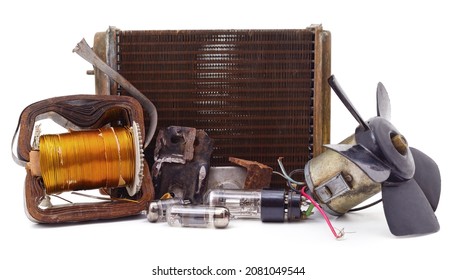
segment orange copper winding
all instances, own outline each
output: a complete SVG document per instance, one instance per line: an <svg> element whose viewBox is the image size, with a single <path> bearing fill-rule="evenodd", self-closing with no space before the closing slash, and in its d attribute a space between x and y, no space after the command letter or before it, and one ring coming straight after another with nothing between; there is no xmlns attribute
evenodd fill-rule
<svg viewBox="0 0 457 280"><path fill-rule="evenodd" d="M49 135L44 135L40 137L40 167L44 185L48 194L57 193L74 190L85 190L103 188L110 188L132 184L135 170L135 157L133 141L131 132L128 128L120 127L112 127L94 130L80 131L73 131L69 133Z"/></svg>

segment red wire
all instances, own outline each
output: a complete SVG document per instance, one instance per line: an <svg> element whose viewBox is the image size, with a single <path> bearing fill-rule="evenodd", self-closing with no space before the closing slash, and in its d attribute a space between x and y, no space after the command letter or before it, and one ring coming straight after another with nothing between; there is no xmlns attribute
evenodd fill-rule
<svg viewBox="0 0 457 280"><path fill-rule="evenodd" d="M309 195L305 193L306 186L301 189L301 194L313 204L315 208L317 208L325 220L330 229L335 237L336 238L338 239L344 236L344 232L342 231L341 230L339 234L337 234L333 226L328 217L324 211L314 199Z"/></svg>

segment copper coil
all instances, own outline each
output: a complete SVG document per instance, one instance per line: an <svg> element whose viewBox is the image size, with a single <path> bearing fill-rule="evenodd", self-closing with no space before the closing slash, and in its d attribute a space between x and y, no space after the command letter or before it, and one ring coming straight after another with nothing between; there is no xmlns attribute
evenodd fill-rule
<svg viewBox="0 0 457 280"><path fill-rule="evenodd" d="M67 191L96 189L101 188L111 188L128 185L132 184L135 174L135 154L132 131L128 128L120 127L111 127L101 129L81 131L74 131L62 134L44 135L40 137L40 164L44 186L48 194L58 193Z"/></svg>

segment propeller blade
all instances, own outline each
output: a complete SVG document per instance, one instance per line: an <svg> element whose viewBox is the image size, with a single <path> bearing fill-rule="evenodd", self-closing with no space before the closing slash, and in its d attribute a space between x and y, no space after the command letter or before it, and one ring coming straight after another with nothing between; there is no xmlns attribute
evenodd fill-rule
<svg viewBox="0 0 457 280"><path fill-rule="evenodd" d="M415 173L413 177L417 183L424 193L431 206L434 212L436 210L439 202L441 190L441 181L440 172L437 164L429 157L425 154L418 150L414 148L410 147L411 152L413 156L416 168Z"/></svg>
<svg viewBox="0 0 457 280"><path fill-rule="evenodd" d="M378 116L386 119L389 120L391 119L391 110L390 99L388 94L384 86L381 82L379 82L377 88L377 114Z"/></svg>
<svg viewBox="0 0 457 280"><path fill-rule="evenodd" d="M339 144L334 145L323 145L326 147L342 155L355 164L364 172L374 181L379 183L383 182L389 178L391 171L391 169L375 155L365 147L361 145Z"/></svg>
<svg viewBox="0 0 457 280"><path fill-rule="evenodd" d="M396 236L427 234L437 232L440 228L438 221L426 197L419 186L414 179L412 179L407 181L398 183L384 183L382 187L382 196L385 216L389 227L392 234Z"/></svg>
<svg viewBox="0 0 457 280"><path fill-rule="evenodd" d="M333 90L335 92L342 102L360 125L365 129L363 130L370 130L370 129L368 125L363 119L344 92L343 90L334 76L335 75L331 75L328 79L329 84Z"/></svg>

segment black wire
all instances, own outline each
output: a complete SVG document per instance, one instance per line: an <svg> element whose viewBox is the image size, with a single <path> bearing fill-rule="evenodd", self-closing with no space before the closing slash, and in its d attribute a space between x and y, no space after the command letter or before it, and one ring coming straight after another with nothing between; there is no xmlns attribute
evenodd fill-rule
<svg viewBox="0 0 457 280"><path fill-rule="evenodd" d="M361 207L355 208L350 209L348 212L354 212L366 209L375 205L381 202L383 200L381 199L378 200L374 202Z"/></svg>

